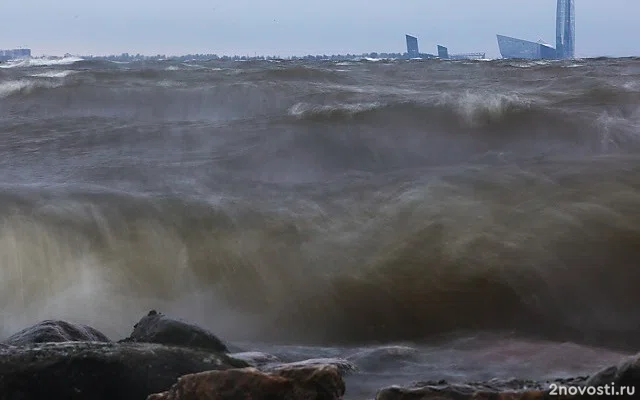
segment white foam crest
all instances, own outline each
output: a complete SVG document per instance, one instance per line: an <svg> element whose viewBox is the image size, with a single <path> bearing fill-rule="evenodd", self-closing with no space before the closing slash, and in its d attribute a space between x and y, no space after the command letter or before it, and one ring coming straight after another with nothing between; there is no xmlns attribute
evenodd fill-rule
<svg viewBox="0 0 640 400"><path fill-rule="evenodd" d="M159 87L171 88L176 87L183 87L184 85L183 83L175 81L167 80L163 80L155 84Z"/></svg>
<svg viewBox="0 0 640 400"><path fill-rule="evenodd" d="M15 68L24 67L45 66L70 65L83 60L82 58L76 57L66 57L62 58L52 57L43 57L41 58L30 58L22 59L11 61L6 64L0 66L0 68Z"/></svg>
<svg viewBox="0 0 640 400"><path fill-rule="evenodd" d="M622 86L625 89L631 91L636 91L640 90L640 81L635 80L624 83Z"/></svg>
<svg viewBox="0 0 640 400"><path fill-rule="evenodd" d="M634 144L640 142L640 134L638 133L640 128L640 108L629 116L613 115L607 112L601 113L596 120L595 124L599 131L600 147L600 151L605 152L615 151L627 148L630 144Z"/></svg>
<svg viewBox="0 0 640 400"><path fill-rule="evenodd" d="M336 90L353 93L373 95L402 95L411 96L411 100L422 93L421 91L413 88L406 88L395 86L357 85L359 86L339 84L326 84L318 84L316 87L322 91L336 91Z"/></svg>
<svg viewBox="0 0 640 400"><path fill-rule="evenodd" d="M521 68L530 68L540 66L552 65L552 61L546 60L530 60L526 61L509 63L508 65L512 67Z"/></svg>
<svg viewBox="0 0 640 400"><path fill-rule="evenodd" d="M38 81L23 79L20 80L6 81L0 83L0 98L4 98L12 95L17 93L24 92L28 93L35 89L40 88L53 88L61 86L59 83L55 83L43 81Z"/></svg>
<svg viewBox="0 0 640 400"><path fill-rule="evenodd" d="M197 69L204 70L202 69L217 70L223 70L220 68L207 68L201 65L188 63L183 63L180 65L184 65L182 66L193 69Z"/></svg>
<svg viewBox="0 0 640 400"><path fill-rule="evenodd" d="M468 123L472 125L480 123L487 122L487 118L492 119L498 119L502 117L511 109L522 109L531 107L532 100L524 98L519 94L515 93L501 93L471 92L468 91L460 95L455 96L450 94L443 95L438 101L438 105L453 105L455 111Z"/></svg>
<svg viewBox="0 0 640 400"><path fill-rule="evenodd" d="M60 71L50 71L29 75L32 77L53 78L64 78L68 76L76 73L78 71L67 70L64 70Z"/></svg>
<svg viewBox="0 0 640 400"><path fill-rule="evenodd" d="M379 102L373 102L369 103L340 104L326 105L315 105L304 103L297 103L288 110L290 116L301 117L308 115L318 115L323 114L327 115L335 113L339 114L343 113L348 114L356 114L362 112L373 110L381 106Z"/></svg>

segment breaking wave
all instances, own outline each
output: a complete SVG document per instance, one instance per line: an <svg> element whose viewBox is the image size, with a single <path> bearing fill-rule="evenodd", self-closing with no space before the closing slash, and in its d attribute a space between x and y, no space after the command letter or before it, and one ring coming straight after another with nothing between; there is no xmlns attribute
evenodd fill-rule
<svg viewBox="0 0 640 400"><path fill-rule="evenodd" d="M59 66L70 65L78 62L83 60L82 58L74 57L66 57L62 58L54 57L40 57L38 58L29 58L12 60L4 64L0 64L0 68L5 68L3 69L12 68L37 67Z"/></svg>
<svg viewBox="0 0 640 400"><path fill-rule="evenodd" d="M428 341L456 332L517 331L526 335L618 347L637 347L640 320L635 306L640 300L635 284L640 253L638 142L640 91L633 83L640 73L635 60L580 60L581 69L559 62L520 68L499 60L477 63L349 61L349 70L334 71L345 63L254 63L204 62L193 67L171 62L117 64L94 60L47 66L34 72L31 64L0 71L0 114L5 122L0 149L3 178L0 188L0 315L6 336L37 320L54 317L89 324L111 335L126 335L132 322L151 307L202 322L225 337L313 342Z"/></svg>
<svg viewBox="0 0 640 400"><path fill-rule="evenodd" d="M14 95L27 95L32 93L38 89L50 89L62 86L61 84L50 82L33 80L25 79L20 80L0 82L0 98L8 97Z"/></svg>
<svg viewBox="0 0 640 400"><path fill-rule="evenodd" d="M227 334L259 332L262 338L323 341L419 340L457 330L518 330L533 335L614 345L638 345L636 338L638 324L635 267L639 258L640 225L635 209L640 199L637 160L604 159L529 166L471 167L443 175L428 173L420 180L371 184L348 185L332 196L297 193L297 201L286 200L267 190L254 193L256 200L223 198L215 203L119 193L4 189L3 202L4 215L0 238L0 252L3 256L2 295L4 329L13 329L31 320L55 314L85 320L109 332L126 330L131 321L150 307L160 307L201 320ZM103 321L101 315L120 315L120 320Z"/></svg>

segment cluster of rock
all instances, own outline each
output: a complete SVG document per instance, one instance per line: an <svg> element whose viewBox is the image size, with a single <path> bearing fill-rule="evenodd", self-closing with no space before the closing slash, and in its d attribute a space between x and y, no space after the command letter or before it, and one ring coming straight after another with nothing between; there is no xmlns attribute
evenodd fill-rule
<svg viewBox="0 0 640 400"><path fill-rule="evenodd" d="M45 321L15 334L0 344L0 400L63 399L86 400L225 400L230 399L329 400L343 399L346 389L343 377L357 369L350 361L338 359L318 359L292 363L281 363L275 356L254 352L229 353L229 346L211 333L197 326L173 319L152 310L138 322L129 338L114 342L93 328L60 321ZM569 394L557 396L550 392L551 384L521 381L491 382L462 385L443 382L423 382L409 388L393 387L379 390L376 400L477 399L562 399L585 398L586 389L606 385L618 387L633 386L640 382L640 356L602 371L589 378L579 378L554 382L558 385L577 389Z"/></svg>
<svg viewBox="0 0 640 400"><path fill-rule="evenodd" d="M338 362L332 364L331 360L284 364L267 354L246 352L230 355L228 346L213 334L197 326L173 319L152 310L136 324L132 333L128 338L115 342L91 327L71 324L64 321L45 321L12 335L0 345L0 400L59 399L90 400L130 400L161 399L184 400L207 399L309 399L328 400L341 399L346 391L342 375L346 369Z"/></svg>

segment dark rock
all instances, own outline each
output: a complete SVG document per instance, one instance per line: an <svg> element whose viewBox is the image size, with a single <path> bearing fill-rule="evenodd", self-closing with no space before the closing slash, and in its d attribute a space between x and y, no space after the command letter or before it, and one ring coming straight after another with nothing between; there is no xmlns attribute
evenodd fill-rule
<svg viewBox="0 0 640 400"><path fill-rule="evenodd" d="M338 370L335 366L326 365L318 367L299 367L283 368L269 373L261 372L254 368L249 368L220 371L212 371L183 376L178 381L169 391L149 396L147 400L234 400L241 399L264 400L335 400L344 398L345 386Z"/></svg>
<svg viewBox="0 0 640 400"><path fill-rule="evenodd" d="M248 350L242 347L229 343L225 343L225 344L227 347L229 353L239 353L250 352L250 350Z"/></svg>
<svg viewBox="0 0 640 400"><path fill-rule="evenodd" d="M357 367L349 361L341 358L321 358L285 363L277 357L273 355L260 352L243 352L229 354L229 356L246 362L252 366L264 372L271 372L283 369L299 368L304 367L313 367L318 368L326 366L335 366L342 376L358 370Z"/></svg>
<svg viewBox="0 0 640 400"><path fill-rule="evenodd" d="M238 353L233 353L229 354L229 356L246 362L253 367L257 367L258 368L272 364L279 363L281 364L281 360L274 355L269 354L261 352L240 352Z"/></svg>
<svg viewBox="0 0 640 400"><path fill-rule="evenodd" d="M120 342L130 342L153 343L196 348L208 349L219 352L228 352L227 346L218 338L212 333L195 325L166 317L165 315L154 310L152 310L137 323L132 334Z"/></svg>
<svg viewBox="0 0 640 400"><path fill-rule="evenodd" d="M408 389L396 387L388 388L380 391L376 397L376 400L454 400L528 400L547 399L544 392L535 390L520 392L495 392L475 391L469 388L452 386L445 388L437 388L429 387Z"/></svg>
<svg viewBox="0 0 640 400"><path fill-rule="evenodd" d="M4 341L5 344L19 346L30 344L52 342L82 341L107 342L111 342L104 334L89 326L73 324L64 321L56 320L45 320L33 326L16 333Z"/></svg>
<svg viewBox="0 0 640 400"><path fill-rule="evenodd" d="M635 394L640 397L640 354L624 359L619 365L603 369L589 378L586 384L587 386L600 387L605 387L605 385L619 389L623 387L635 389Z"/></svg>
<svg viewBox="0 0 640 400"><path fill-rule="evenodd" d="M580 396L566 396L553 394L549 391L551 383L566 386L584 387L587 378L576 378L574 379L559 380L552 382L541 382L517 380L503 381L495 380L487 382L464 384L449 384L445 381L416 383L414 387L404 388L396 386L384 389L378 392L375 400L429 400L433 399L444 400L499 400L576 399Z"/></svg>
<svg viewBox="0 0 640 400"><path fill-rule="evenodd" d="M180 376L203 371L247 367L248 363L233 359L224 354L156 344L124 343L66 342L0 348L0 400L72 399L77 400L144 400L149 394L165 391L173 385Z"/></svg>
<svg viewBox="0 0 640 400"><path fill-rule="evenodd" d="M288 370L300 368L320 368L328 366L336 367L342 376L357 371L357 367L352 363L344 359L338 358L320 358L316 359L312 359L282 364L274 364L266 365L261 368L262 370L272 372L270 371L276 372L280 370Z"/></svg>

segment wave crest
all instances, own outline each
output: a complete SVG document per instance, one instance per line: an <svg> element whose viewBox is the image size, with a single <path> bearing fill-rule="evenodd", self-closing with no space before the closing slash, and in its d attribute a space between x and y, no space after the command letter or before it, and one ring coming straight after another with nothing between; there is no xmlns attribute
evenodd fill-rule
<svg viewBox="0 0 640 400"><path fill-rule="evenodd" d="M132 197L124 194L73 194L16 199L5 198L5 215L0 234L0 256L5 260L0 283L4 325L7 330L50 315L96 325L101 330L123 334L137 315L149 308L162 308L203 322L225 336L332 342L364 342L372 340L420 340L459 330L516 330L536 336L616 346L637 346L637 314L636 265L639 259L640 228L634 211L640 203L640 189L633 163L605 160L517 168L513 166L473 168L409 183L390 179L382 192L377 185L356 185L327 197L304 196L285 204L275 200L276 192L255 194L264 201L229 199L213 204L169 198ZM119 315L107 324L101 314Z"/></svg>
<svg viewBox="0 0 640 400"><path fill-rule="evenodd" d="M24 95L28 95L40 89L49 89L62 86L62 83L29 79L21 79L19 80L13 80L2 82L0 84L0 98L5 98L10 96L19 94Z"/></svg>
<svg viewBox="0 0 640 400"><path fill-rule="evenodd" d="M10 68L40 67L58 66L65 65L70 65L84 60L82 58L74 57L66 57L62 58L54 57L41 57L39 58L29 58L13 60L10 61L5 64L1 64L0 67L5 69Z"/></svg>

